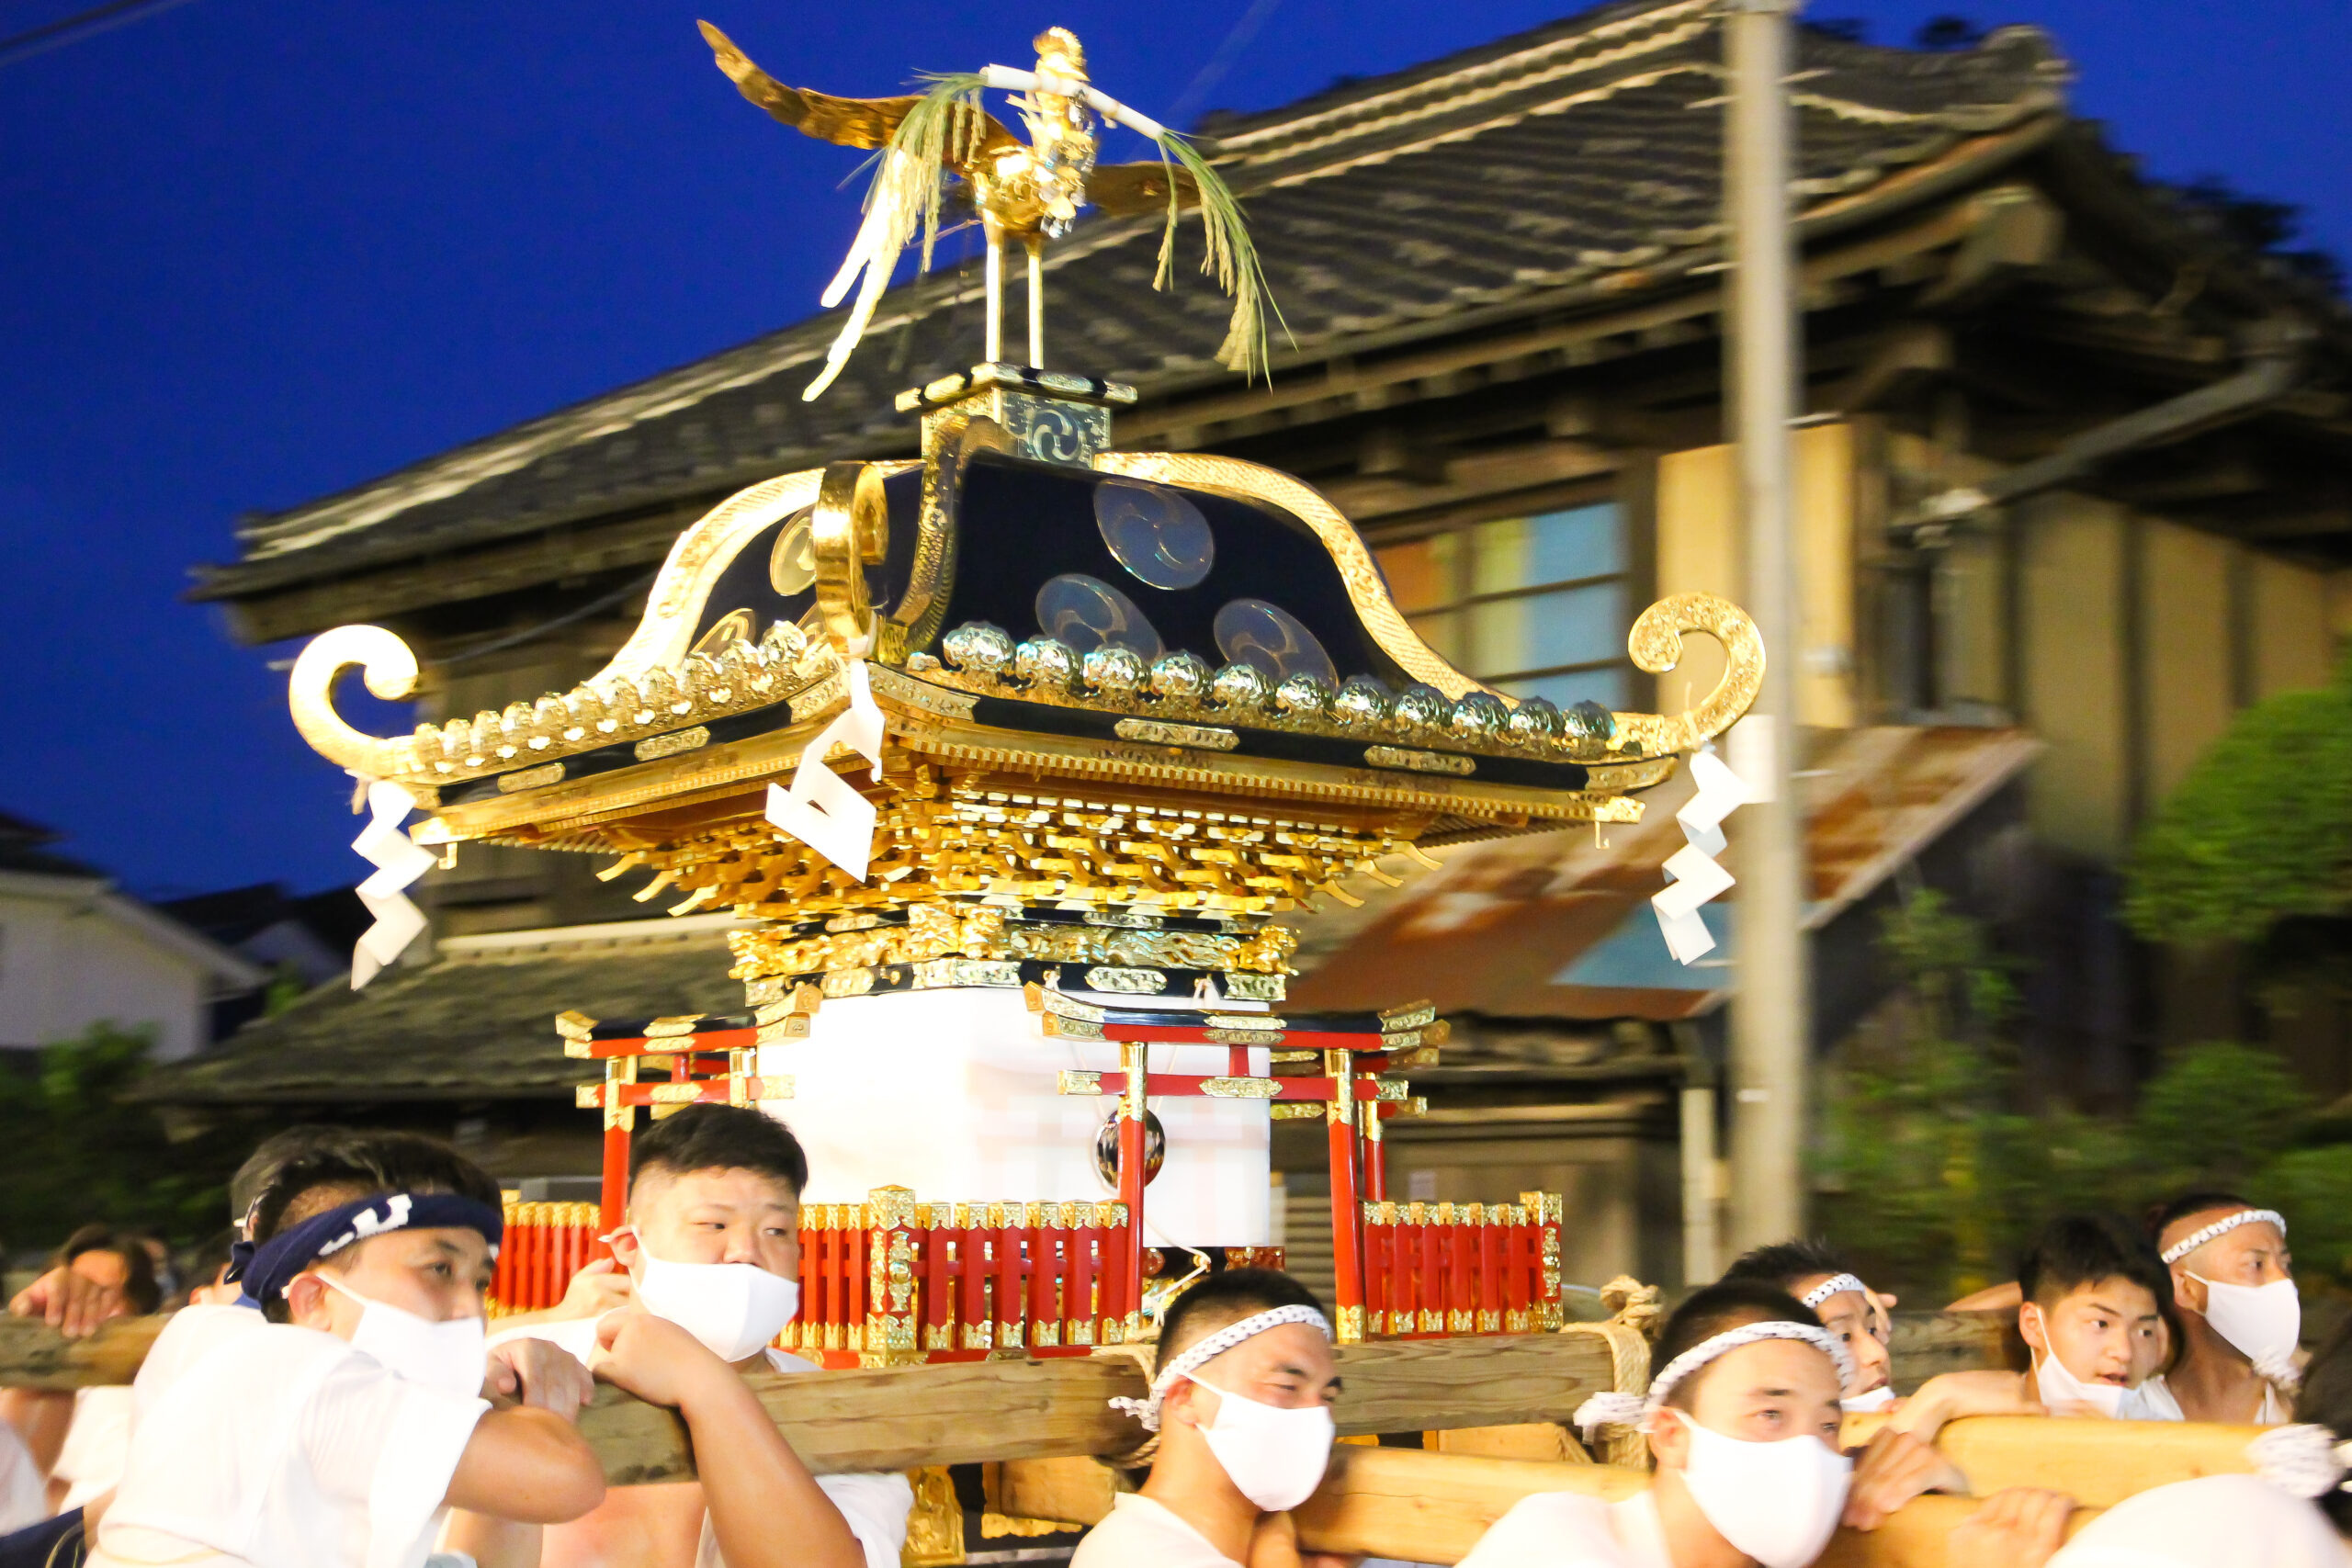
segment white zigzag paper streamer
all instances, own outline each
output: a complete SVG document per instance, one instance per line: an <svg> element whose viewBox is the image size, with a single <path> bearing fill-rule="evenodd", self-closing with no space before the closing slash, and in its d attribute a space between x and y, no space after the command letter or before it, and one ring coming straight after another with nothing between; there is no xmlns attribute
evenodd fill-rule
<svg viewBox="0 0 2352 1568"><path fill-rule="evenodd" d="M884 718L872 696L865 660L851 660L845 669L851 704L804 750L788 789L770 784L764 818L775 827L805 843L860 883L866 879L876 818L876 807L824 762L834 744L848 744L871 764L871 777L880 782Z"/></svg>
<svg viewBox="0 0 2352 1568"><path fill-rule="evenodd" d="M379 780L362 780L372 819L353 842L353 850L379 869L357 886L356 894L375 919L355 946L350 982L353 990L363 988L380 970L390 964L426 926L424 915L403 891L435 863L433 855L412 840L401 825L417 803L410 793L396 784Z"/></svg>
<svg viewBox="0 0 2352 1568"><path fill-rule="evenodd" d="M1651 898L1668 948L1680 964L1690 964L1717 946L1700 912L1702 907L1734 886L1735 879L1713 859L1727 846L1720 824L1728 814L1752 798L1752 792L1737 773L1710 750L1694 754L1690 768L1699 790L1676 816L1688 842L1663 865L1670 886Z"/></svg>

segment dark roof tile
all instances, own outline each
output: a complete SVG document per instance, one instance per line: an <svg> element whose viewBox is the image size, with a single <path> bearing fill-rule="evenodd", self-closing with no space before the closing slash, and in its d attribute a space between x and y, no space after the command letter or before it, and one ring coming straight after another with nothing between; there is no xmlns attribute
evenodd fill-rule
<svg viewBox="0 0 2352 1568"><path fill-rule="evenodd" d="M1717 239L1722 72L1712 0L1648 0L1600 8L1517 38L1218 127L1218 154L1245 201L1289 333L1309 351L1412 322L1441 330L1451 315ZM978 261L893 289L837 386L814 406L798 399L840 321L832 312L243 528L243 560L204 571L198 597L229 597L627 508L701 497L881 441L910 447L913 431L891 411L896 390L978 357ZM1802 189L1816 200L1849 193L1978 131L2054 109L2063 66L2040 33L2007 28L1970 52L1909 53L1805 34L1798 88ZM1227 307L1197 275L1197 224L1185 226L1175 296L1149 290L1159 223L1091 220L1051 255L1050 342L1094 347L1092 366L1136 382L1148 399L1224 377L1213 365Z"/></svg>

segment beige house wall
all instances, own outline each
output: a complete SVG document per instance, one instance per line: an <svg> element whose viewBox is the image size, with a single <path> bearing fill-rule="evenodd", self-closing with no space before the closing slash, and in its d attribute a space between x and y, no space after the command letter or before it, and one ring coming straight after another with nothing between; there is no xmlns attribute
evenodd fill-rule
<svg viewBox="0 0 2352 1568"><path fill-rule="evenodd" d="M1799 723L1840 728L1856 723L1854 430L1849 423L1808 426L1794 433L1794 494L1802 636L1796 650L1768 649L1768 657L1795 659ZM1735 447L1720 445L1664 455L1659 460L1657 492L1657 580L1658 596L1704 591L1744 604L1747 598L1739 530ZM1720 649L1707 639L1693 639L1679 668L1658 680L1660 708L1678 712L1709 693L1724 668Z"/></svg>
<svg viewBox="0 0 2352 1568"><path fill-rule="evenodd" d="M2148 765L2147 802L2152 807L2170 793L2204 749L2225 729L2233 713L2232 576L2236 547L2221 537L2152 519L2141 523L2143 553L2139 581L2145 665L2139 695Z"/></svg>
<svg viewBox="0 0 2352 1568"><path fill-rule="evenodd" d="M2256 556L2252 570L2251 600L2254 689L2257 698L2283 691L2324 685L2333 669L2336 633L2332 624L2330 574L2274 558Z"/></svg>
<svg viewBox="0 0 2352 1568"><path fill-rule="evenodd" d="M2120 506L2064 492L2032 501L2017 510L2023 720L2048 747L2030 775L2028 813L2037 836L2053 845L2099 858L2113 858L2124 845L2129 796L2131 688L2127 665L2128 618L2127 579L2130 520Z"/></svg>

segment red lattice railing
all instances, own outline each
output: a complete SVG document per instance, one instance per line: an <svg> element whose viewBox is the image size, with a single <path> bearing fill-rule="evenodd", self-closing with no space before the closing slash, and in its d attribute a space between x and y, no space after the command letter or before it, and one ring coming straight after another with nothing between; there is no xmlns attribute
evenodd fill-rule
<svg viewBox="0 0 2352 1568"><path fill-rule="evenodd" d="M1563 1321L1559 1275L1560 1195L1527 1191L1517 1203L1363 1203L1365 1325L1368 1336L1393 1337L1481 1333L1528 1333L1557 1329Z"/></svg>
<svg viewBox="0 0 2352 1568"><path fill-rule="evenodd" d="M1136 1337L1142 1305L1120 1262L1127 1257L1129 1212L1119 1202L1057 1201L969 1203L921 1202L910 1189L876 1189L865 1203L805 1205L801 1231L801 1312L778 1344L831 1366L968 1359L1008 1350L1044 1355L1078 1354ZM1279 1249L1224 1249L1228 1262L1281 1265Z"/></svg>
<svg viewBox="0 0 2352 1568"><path fill-rule="evenodd" d="M490 1292L489 1306L492 1316L549 1308L560 1302L572 1277L591 1260L608 1255L599 1237L603 1233L598 1204L579 1202L509 1201L503 1207L505 1230Z"/></svg>

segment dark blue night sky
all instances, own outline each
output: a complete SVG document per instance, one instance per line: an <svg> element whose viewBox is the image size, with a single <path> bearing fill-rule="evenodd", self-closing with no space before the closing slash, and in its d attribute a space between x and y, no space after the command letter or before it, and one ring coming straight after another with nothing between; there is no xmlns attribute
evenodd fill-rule
<svg viewBox="0 0 2352 1568"><path fill-rule="evenodd" d="M277 878L307 889L356 877L345 780L298 742L267 660L290 650L234 649L208 612L177 603L189 562L229 558L237 513L289 505L808 315L856 220L853 154L793 135L748 107L712 67L690 7L637 0L571 6L444 0L196 0L0 71L0 808L66 829L71 851L153 894ZM1028 37L1053 21L1080 32L1098 82L1148 112L1169 113L1251 12L1260 30L1192 106L1258 108L1540 24L1573 9L1572 0L1487 0L1438 7L1385 0L1205 0L1170 7L1079 0L1024 6L696 1L782 79L862 96L895 90L912 70L1029 62ZM2220 172L2242 189L2306 206L2312 241L2352 255L2352 6L2340 0L2005 0L2001 6L1818 0L1814 16L1865 19L1876 42L1903 42L1934 12L2046 26L2079 70L2073 102L2161 178ZM73 14L88 0L0 0L0 34Z"/></svg>

